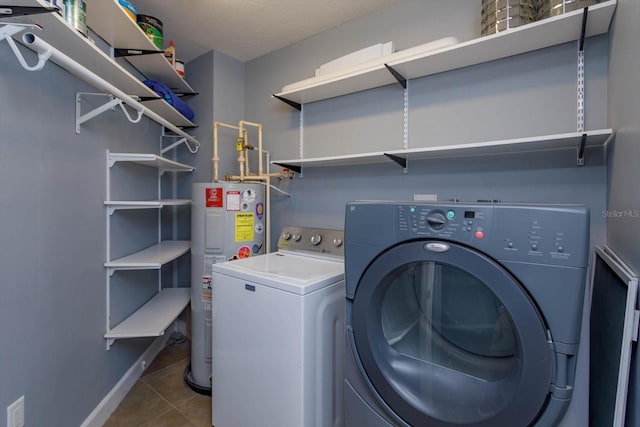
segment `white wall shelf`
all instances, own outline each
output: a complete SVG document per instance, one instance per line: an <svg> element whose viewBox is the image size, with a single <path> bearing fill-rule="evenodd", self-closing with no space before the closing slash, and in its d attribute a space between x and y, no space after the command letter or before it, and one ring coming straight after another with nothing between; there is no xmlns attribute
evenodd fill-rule
<svg viewBox="0 0 640 427"><path fill-rule="evenodd" d="M104 337L112 344L115 339L126 338L151 337L159 336L164 334L164 332L186 307L190 300L190 287L184 288L171 288L163 289L139 309L104 335Z"/></svg>
<svg viewBox="0 0 640 427"><path fill-rule="evenodd" d="M406 79L412 79L508 57L580 39L583 14L583 10L577 10L565 14L532 23L503 32L475 39L438 50L415 55L408 58L396 59L402 51L388 55L385 62L370 66L360 67L355 66L345 72L311 78L288 86L297 86L293 89L284 91L273 95L300 104L309 103L386 85L396 83L397 79L386 69L385 63L399 73ZM609 0L589 7L585 37L593 36L607 32L616 6L616 0Z"/></svg>
<svg viewBox="0 0 640 427"><path fill-rule="evenodd" d="M104 265L112 271L119 270L159 269L163 265L174 260L189 251L190 247L190 241L164 241L138 252L132 254L118 259L106 262Z"/></svg>
<svg viewBox="0 0 640 427"><path fill-rule="evenodd" d="M165 58L163 52L154 45L139 27L124 11L119 5L117 0L103 0L92 3L87 11L87 23L89 27L115 49L129 50L142 52L157 51L157 54L138 54L131 52L126 58L134 67L149 79L160 81L179 94L191 94L195 93L186 81L182 78Z"/></svg>
<svg viewBox="0 0 640 427"><path fill-rule="evenodd" d="M106 81L131 97L146 99L144 107L161 117L177 127L195 127L194 123L188 120L167 102L159 98L157 94L108 55L97 47L90 39L84 37L72 27L57 13L52 12L26 16L4 17L0 22L0 26L14 22L37 24L41 29L31 29L38 38L57 49L101 79ZM12 6L29 7L46 7L50 5L41 0L0 0L0 4L8 3ZM64 65L53 56L51 60L66 69ZM21 43L20 33L13 36ZM76 74L80 79L84 78ZM87 82L93 85L92 81Z"/></svg>
<svg viewBox="0 0 640 427"><path fill-rule="evenodd" d="M162 171L189 172L193 171L194 167L189 165L180 163L155 154L139 153L114 153L108 152L108 163L111 168L116 162L129 162L160 169Z"/></svg>
<svg viewBox="0 0 640 427"><path fill-rule="evenodd" d="M191 204L191 200L187 199L162 199L164 200L141 201L104 201L105 205L111 209L110 213L116 210L121 209L160 209L166 206L185 206Z"/></svg>
<svg viewBox="0 0 640 427"><path fill-rule="evenodd" d="M407 160L415 160L435 158L443 158L500 154L548 150L574 149L579 153L583 135L586 135L584 148L604 145L613 134L612 129L601 129L591 131L526 137L522 138L491 141L409 149L403 149L344 155L311 158L299 159L275 160L270 163L283 166L310 167L323 167L381 163L389 161L391 156Z"/></svg>
<svg viewBox="0 0 640 427"><path fill-rule="evenodd" d="M104 265L106 272L107 316L105 336L108 350L116 339L155 336L163 334L165 329L174 321L190 301L190 288L177 288L175 282L173 288L163 287L161 270L162 266L179 258L190 250L190 242L181 240L162 240L162 214L158 212L157 244L119 258L111 259L111 216L118 210L157 209L168 207L175 209L180 206L190 206L191 200L175 198L175 177L173 177L174 185L170 199L162 199L161 177L164 172L180 173L194 171L193 167L155 154L143 153L113 153L107 150L106 155L106 199L104 203L106 208L106 247L107 259ZM111 282L113 274L122 270L158 270L158 290L155 296L124 321L112 328L111 323ZM158 172L157 200L111 200L111 179L112 169L118 163L124 163L123 167L132 164L155 168ZM174 223L173 239L176 238L174 209L173 213Z"/></svg>

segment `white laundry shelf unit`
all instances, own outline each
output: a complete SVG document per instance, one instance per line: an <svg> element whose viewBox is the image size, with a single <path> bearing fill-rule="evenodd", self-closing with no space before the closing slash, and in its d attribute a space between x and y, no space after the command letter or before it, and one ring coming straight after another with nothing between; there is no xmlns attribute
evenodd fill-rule
<svg viewBox="0 0 640 427"><path fill-rule="evenodd" d="M396 83L397 79L390 73L385 64L392 68L405 79L413 79L508 57L581 39L583 13L582 9L542 20L502 32L468 41L440 49L395 60L394 56L402 52L388 55L389 62L376 64L369 67L352 67L343 73L333 73L333 78L321 76L301 81L299 87L277 93L275 97L301 104L318 101L386 85ZM609 0L588 7L588 17L585 33L586 37L607 33L616 5L616 0Z"/></svg>
<svg viewBox="0 0 640 427"><path fill-rule="evenodd" d="M547 150L578 149L578 158L582 147L582 155L585 147L603 146L613 134L612 129L602 129L577 133L570 133L481 142L408 149L403 149L344 155L310 158L282 160L273 160L273 164L288 167L293 166L318 167L339 166L380 163L391 160L401 163L405 160L405 164L400 166L406 167L406 160L413 160L501 154ZM586 135L582 146L583 135Z"/></svg>
<svg viewBox="0 0 640 427"><path fill-rule="evenodd" d="M178 316L186 307L190 300L190 287L184 288L171 288L163 289L152 298L138 310L103 336L112 343L115 339L126 338L151 337L163 335L165 331Z"/></svg>
<svg viewBox="0 0 640 427"><path fill-rule="evenodd" d="M117 0L103 0L92 2L87 14L87 24L91 29L113 47L116 55L122 55L139 71L149 79L162 82L176 93L183 94L191 94L196 93L189 85L176 71L164 57L164 52L156 47L133 20L129 18L125 11L119 5Z"/></svg>
<svg viewBox="0 0 640 427"><path fill-rule="evenodd" d="M178 240L162 240L162 214L158 212L157 217L158 225L157 244L119 258L111 259L111 217L117 210L158 209L169 207L176 209L181 206L189 206L192 200L175 198L176 192L175 185L169 199L162 199L161 176L166 172L181 173L194 171L193 167L155 154L145 153L114 153L106 150L106 199L104 203L106 208L106 246L107 260L104 264L106 271L106 288L107 302L106 331L107 351L116 339L123 338L158 336L178 317L190 301L190 288L180 288L175 282L172 288L162 285L162 269L164 265L176 260L189 251L191 246L190 241ZM143 305L128 318L112 328L111 323L111 277L118 271L129 270L158 270L158 289L156 295ZM126 168L131 164L157 169L157 193L149 198L158 197L153 200L111 200L111 179L112 169L118 163L124 163L121 167ZM177 238L174 225L173 239ZM174 222L176 212L173 211Z"/></svg>

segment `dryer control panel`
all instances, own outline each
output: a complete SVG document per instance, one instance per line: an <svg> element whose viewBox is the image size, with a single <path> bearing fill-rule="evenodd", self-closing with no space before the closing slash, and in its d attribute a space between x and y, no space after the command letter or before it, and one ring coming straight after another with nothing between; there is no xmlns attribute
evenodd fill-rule
<svg viewBox="0 0 640 427"><path fill-rule="evenodd" d="M564 265L583 266L589 247L589 215L587 207L564 205L541 205L486 203L457 203L443 204L437 203L423 204L406 202L395 204L395 231L397 240L408 240L418 238L444 239L470 245L481 250L497 259L524 262Z"/></svg>

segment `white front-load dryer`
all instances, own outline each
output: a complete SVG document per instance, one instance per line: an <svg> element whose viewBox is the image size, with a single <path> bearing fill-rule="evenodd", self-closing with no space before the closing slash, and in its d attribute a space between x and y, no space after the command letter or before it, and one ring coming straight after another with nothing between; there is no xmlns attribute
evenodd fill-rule
<svg viewBox="0 0 640 427"><path fill-rule="evenodd" d="M343 413L344 303L345 292L342 232L333 230L286 227L280 237L277 252L213 265L212 302L212 423L217 427L247 427L266 426L289 427L340 427L344 425Z"/></svg>

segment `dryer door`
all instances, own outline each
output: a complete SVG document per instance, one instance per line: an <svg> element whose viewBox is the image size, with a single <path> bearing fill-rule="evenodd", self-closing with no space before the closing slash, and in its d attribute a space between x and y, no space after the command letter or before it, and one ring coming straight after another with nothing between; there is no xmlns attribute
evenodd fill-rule
<svg viewBox="0 0 640 427"><path fill-rule="evenodd" d="M467 247L448 242L422 240L402 244L388 250L376 258L361 277L354 297L351 315L355 355L373 393L398 421L411 425L483 427L508 426L528 426L537 417L549 394L551 381L553 353L548 343L545 325L536 307L518 281L492 259Z"/></svg>

